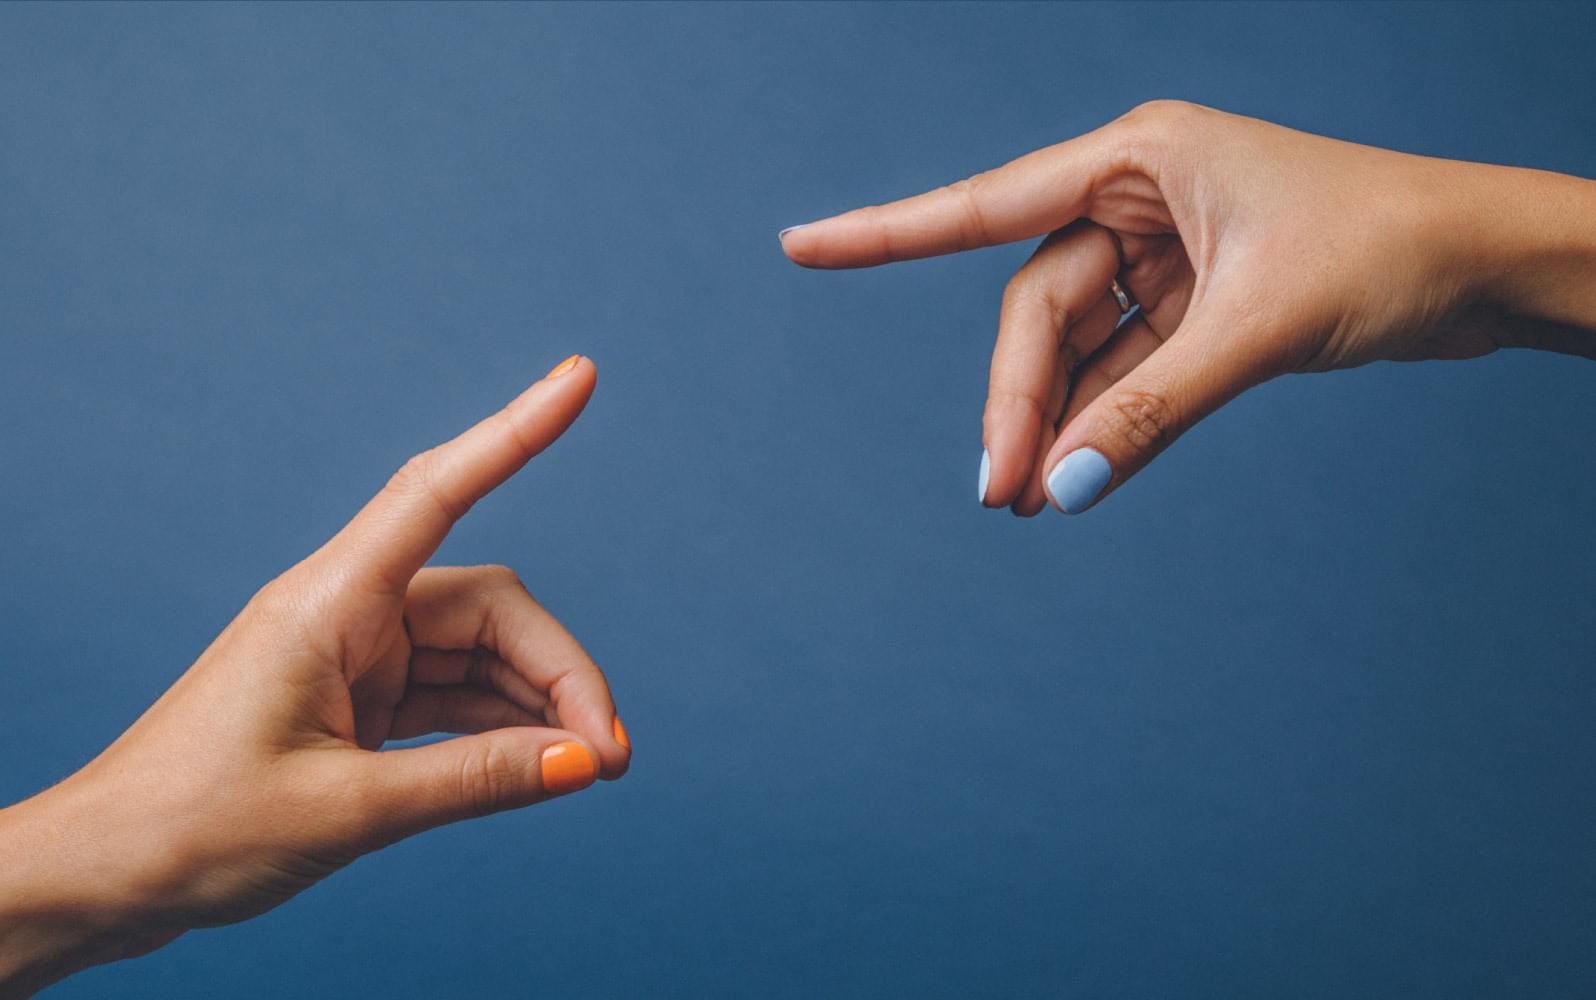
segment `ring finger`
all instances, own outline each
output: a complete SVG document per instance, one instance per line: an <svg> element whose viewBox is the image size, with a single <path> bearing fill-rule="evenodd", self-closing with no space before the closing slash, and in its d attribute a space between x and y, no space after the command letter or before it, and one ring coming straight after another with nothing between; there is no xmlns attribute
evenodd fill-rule
<svg viewBox="0 0 1596 1000"><path fill-rule="evenodd" d="M1090 355L1111 336L1122 315L1114 298L1105 293L1080 319L1063 332L1056 360L1053 392L1046 410L1029 476L1023 490L1012 506L1013 514L1025 517L1035 516L1047 505L1043 482L1043 461L1056 439L1061 416L1066 410L1066 404L1075 394L1074 382L1082 360Z"/></svg>

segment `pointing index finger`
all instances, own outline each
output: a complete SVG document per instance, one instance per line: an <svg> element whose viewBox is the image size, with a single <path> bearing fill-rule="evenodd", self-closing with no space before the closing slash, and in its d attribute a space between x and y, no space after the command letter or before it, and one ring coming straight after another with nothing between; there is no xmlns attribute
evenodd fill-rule
<svg viewBox="0 0 1596 1000"><path fill-rule="evenodd" d="M597 377L591 362L577 355L561 364L503 408L454 439L412 458L326 546L334 562L348 567L351 576L368 581L384 591L401 595L456 522L481 498L500 485L565 431L587 404Z"/></svg>
<svg viewBox="0 0 1596 1000"><path fill-rule="evenodd" d="M1107 147L1101 130L1030 153L1003 166L923 194L882 205L865 207L784 231L780 238L786 256L801 266L826 269L863 267L945 254L1036 237L1062 227L1083 215L1093 190L1108 165Z"/></svg>

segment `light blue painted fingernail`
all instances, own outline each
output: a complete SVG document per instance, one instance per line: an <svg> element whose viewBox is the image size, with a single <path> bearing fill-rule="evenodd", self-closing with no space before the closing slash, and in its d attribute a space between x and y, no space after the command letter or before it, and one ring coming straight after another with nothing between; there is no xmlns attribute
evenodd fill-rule
<svg viewBox="0 0 1596 1000"><path fill-rule="evenodd" d="M780 240L784 239L787 235L796 230L802 228L808 224L800 224L785 228L779 231L778 238Z"/></svg>
<svg viewBox="0 0 1596 1000"><path fill-rule="evenodd" d="M978 479L978 502L984 506L990 477L990 459L989 452L983 448Z"/></svg>
<svg viewBox="0 0 1596 1000"><path fill-rule="evenodd" d="M1107 459L1095 449L1083 448L1072 452L1059 462L1047 479L1048 491L1063 512L1069 514L1079 513L1091 505L1111 479L1112 469Z"/></svg>

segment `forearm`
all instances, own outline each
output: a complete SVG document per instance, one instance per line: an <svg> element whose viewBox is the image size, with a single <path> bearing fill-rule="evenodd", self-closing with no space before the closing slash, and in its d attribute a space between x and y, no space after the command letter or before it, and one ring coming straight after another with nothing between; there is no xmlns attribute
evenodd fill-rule
<svg viewBox="0 0 1596 1000"><path fill-rule="evenodd" d="M59 788L0 811L0 856L6 859L0 870L0 998L27 996L58 980L90 966L145 953L171 940L176 934L142 927L129 891L111 863L93 860L104 852L91 827L71 817L71 791Z"/></svg>
<svg viewBox="0 0 1596 1000"><path fill-rule="evenodd" d="M1472 202L1475 219L1468 231L1475 248L1468 263L1474 270L1474 287L1483 302L1500 311L1508 328L1503 332L1506 345L1540 348L1596 358L1596 181L1541 171L1499 167L1473 167L1477 171Z"/></svg>

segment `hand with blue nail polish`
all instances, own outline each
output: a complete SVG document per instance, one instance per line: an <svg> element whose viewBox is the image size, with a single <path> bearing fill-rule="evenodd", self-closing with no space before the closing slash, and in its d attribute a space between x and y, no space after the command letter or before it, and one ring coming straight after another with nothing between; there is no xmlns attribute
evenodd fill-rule
<svg viewBox="0 0 1596 1000"><path fill-rule="evenodd" d="M497 413L453 440L414 457L331 541L260 590L203 654L144 715L96 759L57 785L0 813L0 997L24 996L85 966L149 952L191 929L235 922L271 909L363 854L436 825L543 801L625 773L631 752L603 675L573 637L502 567L424 567L457 519L563 433L584 408L596 381L592 362L572 357ZM429 744L377 752L385 743L435 733L466 734Z"/></svg>
<svg viewBox="0 0 1596 1000"><path fill-rule="evenodd" d="M1415 156L1324 138L1198 106L1159 100L1090 133L926 194L784 230L782 248L796 264L821 268L863 267L1045 236L1005 289L992 361L978 492L982 504L1030 516L1051 501L1065 513L1080 513L1120 486L1184 432L1244 390L1280 374L1350 367L1378 360L1463 359L1506 347L1541 348L1596 358L1596 183L1563 175Z"/></svg>

